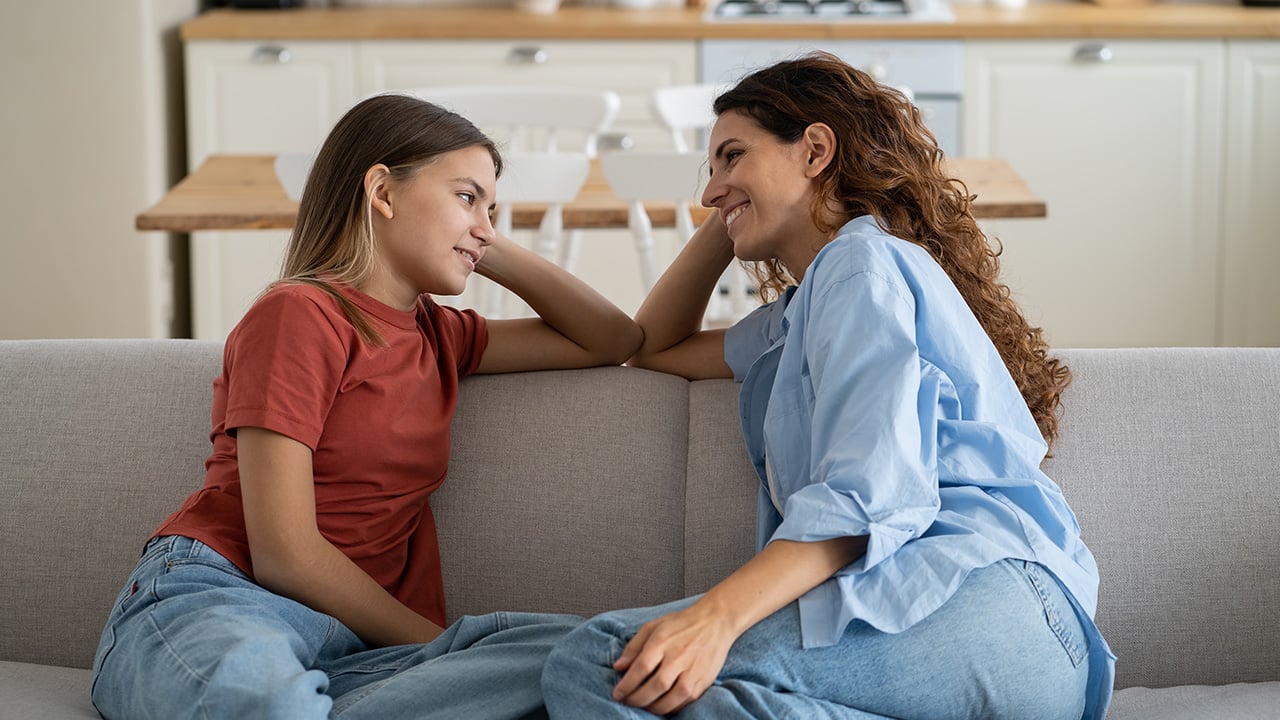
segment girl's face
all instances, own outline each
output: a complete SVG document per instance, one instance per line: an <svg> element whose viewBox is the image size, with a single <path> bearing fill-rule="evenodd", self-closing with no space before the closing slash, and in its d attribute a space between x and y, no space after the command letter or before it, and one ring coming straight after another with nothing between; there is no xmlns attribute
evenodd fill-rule
<svg viewBox="0 0 1280 720"><path fill-rule="evenodd" d="M779 259L799 278L815 256L824 239L812 219L811 209L818 186L816 178L822 167L815 168L813 147L807 136L794 143L784 143L762 128L751 117L731 109L718 117L711 133L709 151L710 179L702 198L703 205L717 209L727 228L737 258L749 261Z"/></svg>
<svg viewBox="0 0 1280 720"><path fill-rule="evenodd" d="M445 153L420 168L408 180L398 181L388 176L383 186L373 191L372 209L378 267L364 291L384 303L405 310L412 308L420 294L457 295L465 289L466 282L495 235L490 216L494 207L496 176L493 159L486 147L474 146Z"/></svg>

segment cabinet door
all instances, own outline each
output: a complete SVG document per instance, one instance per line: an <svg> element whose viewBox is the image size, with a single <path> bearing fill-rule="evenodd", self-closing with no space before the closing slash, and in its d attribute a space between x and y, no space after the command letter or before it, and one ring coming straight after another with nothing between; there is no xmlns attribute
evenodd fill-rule
<svg viewBox="0 0 1280 720"><path fill-rule="evenodd" d="M985 227L1004 244L1004 276L1033 323L1043 326L1052 345L1063 347L1214 345L1217 340L1222 81L1223 42L991 42L966 44L965 148L968 155L1005 157L1048 205L1048 219L992 222Z"/></svg>
<svg viewBox="0 0 1280 720"><path fill-rule="evenodd" d="M359 44L360 87L366 93L437 85L488 84L566 85L579 88L609 90L619 93L621 103L612 131L630 136L638 148L669 149L672 140L650 111L650 96L655 87L696 82L696 47L693 41L624 41L620 42L568 41L507 42L501 41L446 41L412 42L371 41Z"/></svg>
<svg viewBox="0 0 1280 720"><path fill-rule="evenodd" d="M1224 201L1223 345L1280 346L1280 284L1274 279L1280 266L1280 47L1273 41L1233 41L1228 43L1228 88Z"/></svg>
<svg viewBox="0 0 1280 720"><path fill-rule="evenodd" d="M194 169L211 153L247 153L314 152L335 122L356 99L354 81L354 49L350 43L190 42L186 45L189 166ZM283 231L193 232L190 246L192 327L196 339L223 339L264 287L277 277L289 233Z"/></svg>

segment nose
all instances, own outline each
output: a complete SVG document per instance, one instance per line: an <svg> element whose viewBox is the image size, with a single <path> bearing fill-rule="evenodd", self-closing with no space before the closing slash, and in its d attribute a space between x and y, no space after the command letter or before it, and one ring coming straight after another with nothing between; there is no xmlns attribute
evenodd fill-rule
<svg viewBox="0 0 1280 720"><path fill-rule="evenodd" d="M486 212L473 230L472 234L480 243L482 247L492 244L497 233L493 225L492 218Z"/></svg>
<svg viewBox="0 0 1280 720"><path fill-rule="evenodd" d="M716 175L711 175L708 180L701 198L701 202L704 207L717 207L722 200L725 194L724 184L722 180L718 179Z"/></svg>

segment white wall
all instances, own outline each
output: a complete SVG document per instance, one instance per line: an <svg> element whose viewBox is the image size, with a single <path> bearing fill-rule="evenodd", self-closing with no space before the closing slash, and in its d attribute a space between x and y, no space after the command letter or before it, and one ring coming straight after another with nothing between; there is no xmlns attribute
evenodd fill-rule
<svg viewBox="0 0 1280 720"><path fill-rule="evenodd" d="M0 2L0 273L0 339L72 337L163 337L173 333L174 296L171 256L182 248L165 234L135 232L133 216L158 200L182 171L181 74L176 25L195 14L198 0L44 0L37 2ZM184 308L179 307L178 332L185 327Z"/></svg>

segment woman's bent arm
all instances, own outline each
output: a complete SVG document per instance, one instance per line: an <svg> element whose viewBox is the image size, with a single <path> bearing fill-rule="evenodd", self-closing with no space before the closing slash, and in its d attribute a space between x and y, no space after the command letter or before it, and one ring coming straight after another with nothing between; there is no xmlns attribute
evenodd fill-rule
<svg viewBox="0 0 1280 720"><path fill-rule="evenodd" d="M267 589L338 619L372 647L432 641L443 630L396 599L319 533L316 521L311 449L286 436L262 428L242 427L237 432L237 449L245 520L255 580Z"/></svg>
<svg viewBox="0 0 1280 720"><path fill-rule="evenodd" d="M624 674L614 690L614 699L662 716L674 712L700 697L716 679L735 640L753 625L808 592L865 552L867 541L865 535L814 542L775 541L687 608L657 619L643 626L624 649L614 668Z"/></svg>
<svg viewBox="0 0 1280 720"><path fill-rule="evenodd" d="M633 320L602 296L573 275L504 237L498 236L487 249L479 265L480 273L509 289L524 300L539 317L513 320L496 320L489 322L489 342L477 372L490 373L612 365L623 363L641 343L642 335Z"/></svg>
<svg viewBox="0 0 1280 720"><path fill-rule="evenodd" d="M636 320L644 334L644 341L628 365L680 375L689 379L733 376L724 358L724 330L701 331L701 326L709 298L716 291L719 279L733 257L732 244L718 214L713 213L698 229L672 264L657 282L637 313Z"/></svg>

